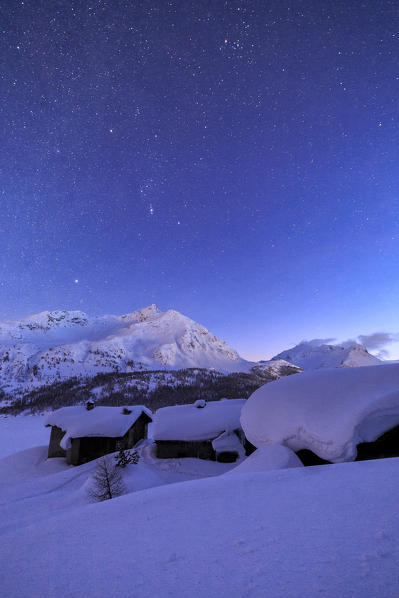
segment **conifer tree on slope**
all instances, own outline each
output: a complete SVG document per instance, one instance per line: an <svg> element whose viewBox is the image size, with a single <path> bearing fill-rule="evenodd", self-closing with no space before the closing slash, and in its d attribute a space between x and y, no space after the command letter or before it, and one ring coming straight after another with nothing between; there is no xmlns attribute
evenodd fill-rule
<svg viewBox="0 0 399 598"><path fill-rule="evenodd" d="M90 499L94 502L99 502L113 498L124 494L126 490L120 470L110 460L103 456L98 462L95 472L93 476L91 486L88 492Z"/></svg>

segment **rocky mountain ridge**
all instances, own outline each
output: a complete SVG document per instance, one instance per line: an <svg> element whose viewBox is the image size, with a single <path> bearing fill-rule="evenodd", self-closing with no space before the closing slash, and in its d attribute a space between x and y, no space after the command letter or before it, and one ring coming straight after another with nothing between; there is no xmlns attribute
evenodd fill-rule
<svg viewBox="0 0 399 598"><path fill-rule="evenodd" d="M313 341L305 342L305 341L292 348L282 352L272 358L272 361L282 359L295 364L304 370L314 370L324 368L351 367L356 367L372 365L379 365L384 363L376 357L370 354L364 346L357 343L347 343L340 345L336 345L320 343Z"/></svg>
<svg viewBox="0 0 399 598"><path fill-rule="evenodd" d="M7 322L0 324L0 386L5 394L14 390L29 389L72 377L83 376L93 376L99 373L114 372L128 372L150 369L214 368L223 372L246 370L251 364L240 357L236 351L201 325L174 310L160 311L154 304L146 308L120 316L107 316L92 318L80 311L64 311L44 312L17 322Z"/></svg>

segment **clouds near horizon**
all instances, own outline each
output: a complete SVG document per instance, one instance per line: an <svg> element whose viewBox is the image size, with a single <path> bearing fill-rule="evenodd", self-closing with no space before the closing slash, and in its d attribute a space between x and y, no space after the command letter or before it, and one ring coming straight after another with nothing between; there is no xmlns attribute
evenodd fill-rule
<svg viewBox="0 0 399 598"><path fill-rule="evenodd" d="M304 340L299 344L306 344L315 347L323 345L340 345L346 347L348 347L356 343L360 343L362 345L368 350L374 353L379 359L389 359L390 355L389 351L385 348L387 345L399 342L399 333L395 332L382 332L381 331L363 335L359 335L355 338L349 339L343 342L337 342L337 338L314 339L308 340Z"/></svg>

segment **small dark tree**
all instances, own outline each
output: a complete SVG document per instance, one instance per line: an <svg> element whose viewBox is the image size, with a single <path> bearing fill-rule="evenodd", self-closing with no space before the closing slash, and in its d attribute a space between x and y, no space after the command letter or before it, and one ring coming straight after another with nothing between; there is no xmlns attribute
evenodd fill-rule
<svg viewBox="0 0 399 598"><path fill-rule="evenodd" d="M116 462L116 466L124 468L126 465L131 464L137 464L139 460L139 455L136 450L132 452L124 449L120 449L119 454L114 457Z"/></svg>
<svg viewBox="0 0 399 598"><path fill-rule="evenodd" d="M90 499L94 502L101 502L124 494L126 490L122 478L120 470L115 467L106 457L102 457L99 461L92 479L92 483L88 492Z"/></svg>

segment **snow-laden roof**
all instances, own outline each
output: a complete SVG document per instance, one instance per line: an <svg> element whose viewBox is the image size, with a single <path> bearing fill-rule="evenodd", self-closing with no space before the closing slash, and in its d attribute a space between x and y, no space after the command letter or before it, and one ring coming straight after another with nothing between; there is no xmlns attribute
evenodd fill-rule
<svg viewBox="0 0 399 598"><path fill-rule="evenodd" d="M205 407L196 406L201 402L192 404L167 407L159 409L155 414L153 436L155 440L173 440L192 441L214 439L223 432L230 431L240 428L240 416L241 410L246 401L245 399L230 399L211 402L206 403Z"/></svg>
<svg viewBox="0 0 399 598"><path fill-rule="evenodd" d="M216 453L231 452L243 457L245 454L244 448L237 435L233 432L224 432L212 441L212 446Z"/></svg>
<svg viewBox="0 0 399 598"><path fill-rule="evenodd" d="M295 453L287 447L280 444L276 444L265 444L261 446L243 461L233 469L226 473L225 475L240 473L245 473L279 469L284 469L296 467L303 467L302 463Z"/></svg>
<svg viewBox="0 0 399 598"><path fill-rule="evenodd" d="M60 444L62 448L67 449L71 438L92 437L109 437L118 438L123 436L136 421L144 411L151 418L152 416L151 412L143 406L111 407L105 407L101 406L88 410L83 406L74 406L59 409L49 414L45 420L45 425L50 426L57 426L66 432ZM124 409L130 413L124 413Z"/></svg>
<svg viewBox="0 0 399 598"><path fill-rule="evenodd" d="M263 386L253 393L242 410L241 421L243 429L249 441L258 447L265 443L281 443L295 451L302 449L309 449L324 459L335 462L351 460L356 456L356 445L360 442L371 442L388 430L399 424L399 364L354 368L330 369L307 372L281 379Z"/></svg>

